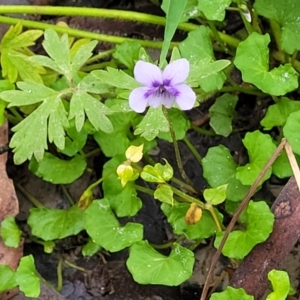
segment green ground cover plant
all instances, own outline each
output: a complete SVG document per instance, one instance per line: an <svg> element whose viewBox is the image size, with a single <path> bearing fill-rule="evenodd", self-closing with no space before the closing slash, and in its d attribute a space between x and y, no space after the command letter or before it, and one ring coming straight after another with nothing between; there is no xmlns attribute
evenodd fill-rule
<svg viewBox="0 0 300 300"><path fill-rule="evenodd" d="M13 151L15 165L29 161L29 171L51 184L69 184L79 178L87 169L87 158L94 153L87 153L85 147L88 139L93 138L108 159L103 168L101 178L85 190L80 198L67 209L52 209L38 205L31 209L27 222L33 236L43 244L46 252L55 251L55 241L85 231L90 238L82 249L83 256L91 256L103 249L110 252L116 252L126 248L130 249L126 264L135 281L142 284L180 285L192 275L195 259L193 250L205 239L214 238L214 247L219 246L225 230L224 213L232 215L284 137L296 155L300 155L300 105L298 99L298 80L300 65L298 58L300 21L298 15L300 4L298 0L266 0L246 1L216 0L212 1L184 0L179 1L165 0L161 6L166 18L124 11L117 12L119 18L165 25L164 42L148 41L102 35L43 23L0 16L0 22L12 24L0 43L1 64L0 97L1 123L7 116L13 132L9 145ZM187 139L187 131L191 129L203 134L227 137L237 130L236 121L239 117L236 110L240 94L256 95L258 101L271 100L257 130L245 131L243 144L249 158L246 164L239 164L225 145L210 147L203 158L196 149ZM266 201L251 200L238 219L242 229L230 233L221 253L240 262L255 245L266 240L273 229L274 217ZM131 222L122 225L118 218L135 216L142 206L141 193L150 194L161 203L160 207L172 229L176 240L165 245L170 251L168 256L163 255L143 237L143 224ZM29 297L38 297L42 279L35 269L33 256L23 256L16 272L4 265L0 265L0 292L17 286ZM203 176L209 185L201 192L187 175L183 165L178 143L181 139L186 143L203 169ZM50 15L68 14L116 18L116 12L112 10L40 7L38 13ZM288 276L285 272L275 270L268 274L274 291L266 299L285 299L292 291ZM215 99L209 110L209 130L193 125L186 111L199 106L209 98ZM287 178L294 174L284 151L266 172L257 189L272 176ZM18 247L22 233L13 217L8 217L1 223L1 236L7 246ZM177 165L173 166L166 159L155 163L148 154L160 139L173 144ZM233 36L224 33L226 11L233 11L242 18L244 27ZM225 291L213 294L210 299L255 299L243 290L228 287ZM36 13L34 6L0 6L0 13ZM118 44L112 50L96 53L95 48L99 40ZM37 55L30 50L40 37L45 55ZM177 29L189 32L182 42L171 42ZM93 199L93 189L101 183L104 193L103 199ZM154 61L148 53L148 47L160 49L159 61ZM234 68L241 73L241 82L236 82L231 75ZM104 64L97 63L111 53L111 60ZM179 170L180 178L174 176L174 168ZM141 180L152 185L143 186Z"/></svg>

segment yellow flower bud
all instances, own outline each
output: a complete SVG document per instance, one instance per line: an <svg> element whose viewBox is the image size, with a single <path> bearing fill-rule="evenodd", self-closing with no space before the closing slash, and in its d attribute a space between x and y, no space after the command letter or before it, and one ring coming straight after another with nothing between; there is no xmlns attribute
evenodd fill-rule
<svg viewBox="0 0 300 300"><path fill-rule="evenodd" d="M142 159L143 155L143 146L144 146L143 144L139 146L131 146L127 149L125 154L126 158L132 162L138 162Z"/></svg>

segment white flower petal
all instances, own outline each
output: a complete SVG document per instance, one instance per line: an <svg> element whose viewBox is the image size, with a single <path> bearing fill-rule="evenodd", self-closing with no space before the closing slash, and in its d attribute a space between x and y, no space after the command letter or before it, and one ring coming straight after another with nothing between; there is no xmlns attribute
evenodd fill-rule
<svg viewBox="0 0 300 300"><path fill-rule="evenodd" d="M163 97L162 99L162 103L166 108L170 108L174 105L175 101L175 97L174 97L170 95L166 97Z"/></svg>
<svg viewBox="0 0 300 300"><path fill-rule="evenodd" d="M163 104L162 102L162 98L159 94L155 93L156 94L153 94L147 98L149 106L150 106L154 108L156 108L162 104Z"/></svg>
<svg viewBox="0 0 300 300"><path fill-rule="evenodd" d="M142 61L138 61L135 66L134 71L134 76L137 81L141 84L148 87L152 87L154 83L161 84L162 84L162 72L159 68L159 67L151 63Z"/></svg>
<svg viewBox="0 0 300 300"><path fill-rule="evenodd" d="M182 58L174 61L168 65L167 66L164 70L162 74L164 84L166 85L173 86L184 82L187 78L189 74L190 69L188 60L184 58Z"/></svg>
<svg viewBox="0 0 300 300"><path fill-rule="evenodd" d="M145 87L139 87L137 88L136 88L130 93L129 98L129 106L130 106L132 110L139 113L144 112L148 103L148 99L146 97L145 99L145 94L148 92L149 88Z"/></svg>
<svg viewBox="0 0 300 300"><path fill-rule="evenodd" d="M193 108L194 105L196 100L196 95L192 88L186 84L179 84L181 85L177 85L173 88L175 88L178 90L179 94L177 95L175 100L180 109L184 110L188 110L192 108Z"/></svg>

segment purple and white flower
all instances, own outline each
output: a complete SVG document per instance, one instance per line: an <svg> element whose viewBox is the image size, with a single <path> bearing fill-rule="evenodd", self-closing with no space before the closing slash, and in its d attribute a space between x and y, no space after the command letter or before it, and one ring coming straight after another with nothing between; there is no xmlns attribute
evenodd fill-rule
<svg viewBox="0 0 300 300"><path fill-rule="evenodd" d="M190 86L184 83L188 76L189 72L189 63L187 59L182 58L171 62L163 71L157 66L151 63L142 61L137 62L134 69L134 78L143 86L136 88L130 93L129 102L131 109L139 113L143 112L147 106L156 107L163 105L167 108L171 108L176 103L181 110L190 110L194 105L196 99L196 95Z"/></svg>

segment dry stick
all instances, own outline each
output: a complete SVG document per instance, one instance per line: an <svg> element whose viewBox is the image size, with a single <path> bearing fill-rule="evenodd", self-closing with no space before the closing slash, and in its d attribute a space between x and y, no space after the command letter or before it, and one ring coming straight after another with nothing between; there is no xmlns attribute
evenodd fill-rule
<svg viewBox="0 0 300 300"><path fill-rule="evenodd" d="M244 209L247 205L250 199L255 192L261 181L269 168L274 162L277 158L287 143L286 139L282 139L281 143L278 146L267 163L265 165L255 181L249 190L247 194L239 206L227 228L222 239L220 244L212 260L210 267L203 289L200 300L205 300L207 295L210 282L216 265L218 261L225 243L228 237L240 215Z"/></svg>
<svg viewBox="0 0 300 300"><path fill-rule="evenodd" d="M294 176L299 190L300 192L300 174L299 167L294 154L290 145L288 142L286 142L285 149L286 152L292 169Z"/></svg>

